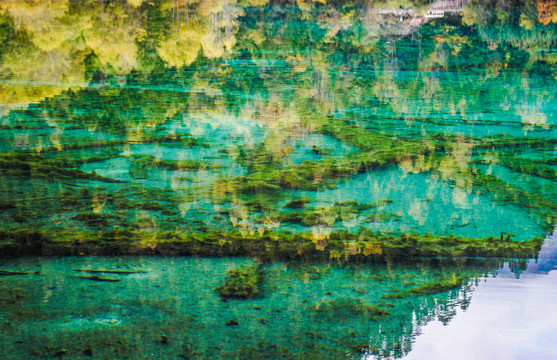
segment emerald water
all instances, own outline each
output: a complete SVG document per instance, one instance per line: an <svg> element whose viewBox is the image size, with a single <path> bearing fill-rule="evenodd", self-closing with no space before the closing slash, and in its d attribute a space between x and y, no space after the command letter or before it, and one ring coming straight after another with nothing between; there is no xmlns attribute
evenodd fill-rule
<svg viewBox="0 0 557 360"><path fill-rule="evenodd" d="M111 0L0 0L0 357L4 359L82 358L237 359L380 359L384 358L443 359L552 359L557 349L549 334L556 332L557 307L555 231L557 223L557 6L552 0L423 2L226 0ZM445 12L434 18L431 9Z"/></svg>

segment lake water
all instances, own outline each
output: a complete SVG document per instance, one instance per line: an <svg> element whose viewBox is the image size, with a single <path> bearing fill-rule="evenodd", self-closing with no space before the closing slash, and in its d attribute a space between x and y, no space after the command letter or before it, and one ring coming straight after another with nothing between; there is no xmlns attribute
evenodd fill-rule
<svg viewBox="0 0 557 360"><path fill-rule="evenodd" d="M553 359L557 350L550 336L555 332L557 189L557 6L549 0L521 4L434 2L431 8L449 7L440 19L425 16L431 6L412 1L389 3L249 0L180 0L50 1L5 0L0 3L0 288L0 357L7 359L76 358L382 359L387 358L434 359Z"/></svg>

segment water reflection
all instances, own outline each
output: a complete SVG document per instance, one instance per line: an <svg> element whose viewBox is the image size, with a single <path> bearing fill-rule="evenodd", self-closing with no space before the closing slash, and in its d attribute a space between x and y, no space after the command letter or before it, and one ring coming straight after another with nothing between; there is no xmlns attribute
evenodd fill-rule
<svg viewBox="0 0 557 360"><path fill-rule="evenodd" d="M500 271L504 258L535 258L540 262L508 261L513 277L527 271L552 269L554 254L549 242L540 253L541 239L556 226L556 99L555 6L551 1L500 4L472 1L449 11L446 2L434 2L431 8L447 10L441 18L424 16L430 7L412 2L393 5L351 2L342 6L303 0L288 5L266 0L218 1L0 1L0 210L2 255L194 255L223 257L219 260L79 258L5 262L6 267L45 274L44 278L25 277L19 289L3 281L9 307L2 315L2 327L23 332L25 340L10 339L10 350L19 356L54 356L65 346L70 353L116 351L120 357L131 356L132 347L187 357L254 356L332 358L370 356L398 357L408 353L419 328L436 317L447 324L460 307L468 307L475 279ZM213 290L227 269L245 261L226 256L250 256L266 265L265 299L221 303ZM136 261L157 274L134 279L143 291L137 295L115 284L92 285L67 269L97 263L106 265ZM65 343L73 330L85 339L107 325L126 326L125 346L95 337L100 343ZM42 313L40 329L58 328L56 337L38 336L29 326L33 314L12 301L22 295L27 306ZM236 345L221 344L218 339L235 339L235 326L226 320L238 321L249 329L250 338ZM68 293L91 290L111 297L104 309L92 299L71 298ZM277 344L261 343L260 335L269 329L286 334ZM65 312L43 299L65 295L72 304ZM137 342L157 326L167 329L147 344ZM177 290L194 286L199 292L192 303ZM254 306L273 308L264 315L253 317ZM176 324L171 321L184 307L188 310ZM154 285L162 300L150 301ZM151 324L134 334L131 328L143 323ZM45 353L37 353L41 342L49 344ZM467 257L498 257L474 262ZM199 273L213 274L196 283ZM192 325L184 331L180 322Z"/></svg>
<svg viewBox="0 0 557 360"><path fill-rule="evenodd" d="M467 309L458 310L454 321L449 324L434 321L422 328L423 335L417 338L412 350L404 359L421 359L425 357L433 359L444 359L449 352L452 358L459 359L480 358L498 359L508 358L527 359L531 358L550 359L556 351L555 345L547 338L555 329L556 310L553 305L557 297L554 286L557 273L555 244L557 239L557 231L548 237L539 258L519 265L510 263L505 265L498 273L497 277L488 278L481 282L475 290L471 306Z"/></svg>

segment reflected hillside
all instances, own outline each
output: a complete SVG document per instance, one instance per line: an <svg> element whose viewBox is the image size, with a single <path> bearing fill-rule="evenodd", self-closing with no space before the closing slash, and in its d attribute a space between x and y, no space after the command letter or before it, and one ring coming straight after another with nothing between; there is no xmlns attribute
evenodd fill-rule
<svg viewBox="0 0 557 360"><path fill-rule="evenodd" d="M2 86L4 106L31 103L59 94L70 87L80 87L102 75L126 75L133 71L143 73L158 72L165 68L190 66L197 59L217 59L225 62L240 58L261 59L266 52L280 49L288 63L301 73L307 65L331 62L340 49L354 55L350 62L353 67L389 55L390 66L395 66L393 59L410 57L416 69L446 68L461 64L483 66L489 63L488 76L496 75L498 70L529 59L527 69L539 61L555 63L555 54L548 51L555 36L554 7L550 1L529 2L523 5L514 5L479 2L464 3L458 12L450 12L442 19L427 18L428 5L417 3L367 3L363 12L354 10L363 5L356 2L340 7L331 4L299 1L293 6L283 7L268 1L157 1L153 2L129 1L111 1L102 6L93 0L5 1L0 6L3 10L2 76L4 81ZM401 48L396 40L402 35L411 36L417 49ZM423 31L422 27L431 22L436 23ZM299 53L303 48L312 49L310 53ZM444 7L434 2L432 8Z"/></svg>

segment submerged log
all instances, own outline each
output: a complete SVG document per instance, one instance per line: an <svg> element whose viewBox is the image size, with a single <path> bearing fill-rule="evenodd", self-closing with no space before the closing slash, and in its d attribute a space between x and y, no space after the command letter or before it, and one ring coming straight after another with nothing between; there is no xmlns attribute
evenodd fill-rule
<svg viewBox="0 0 557 360"><path fill-rule="evenodd" d="M85 269L73 269L73 271L91 273L100 273L121 274L132 274L141 273L145 273L148 271L142 270L105 270Z"/></svg>
<svg viewBox="0 0 557 360"><path fill-rule="evenodd" d="M117 282L121 280L118 278L102 278L98 276L94 275L95 276L77 276L80 278L94 281L101 282Z"/></svg>
<svg viewBox="0 0 557 360"><path fill-rule="evenodd" d="M0 276L4 276L19 275L30 274L27 272L20 272L4 270L0 270Z"/></svg>

